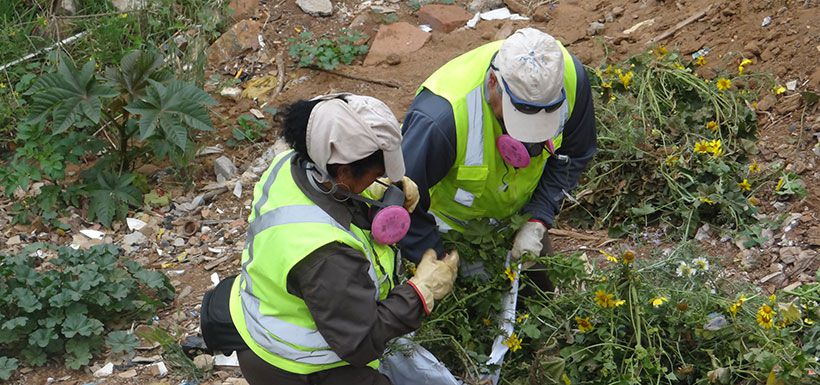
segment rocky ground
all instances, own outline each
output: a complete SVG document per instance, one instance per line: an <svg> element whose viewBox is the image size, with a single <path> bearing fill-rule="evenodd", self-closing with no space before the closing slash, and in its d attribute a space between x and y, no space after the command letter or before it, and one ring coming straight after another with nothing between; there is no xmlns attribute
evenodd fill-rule
<svg viewBox="0 0 820 385"><path fill-rule="evenodd" d="M735 68L742 58L753 59L752 71L771 74L775 83L790 87L785 94L764 93L757 105L760 132L761 164L781 163L801 177L810 192L805 199L780 202L769 196L761 205L766 214L784 213L788 218L784 226L770 233L763 246L745 250L733 240L706 228L699 230L698 241L714 255L722 256L727 272L770 291L814 280L815 271L820 267L819 175L816 162L820 159L820 120L816 106L807 107L800 92L820 89L820 26L820 10L815 1L768 1L748 2L692 0L687 1L623 0L568 1L506 0L513 13L530 16L530 20L480 20L474 28L463 27L476 11L486 11L506 5L500 0L481 0L429 6L414 13L409 2L348 0L336 2L313 0L233 0L233 26L208 50L208 90L221 102L212 111L219 132L200 139L208 146L197 159L196 188L187 194L162 165L143 164L140 171L155 180L169 200L132 213L130 222L105 229L82 220L81 211L66 220L72 229L61 233L50 232L39 226L11 226L6 212L11 202L0 202L0 241L9 253L37 240L85 246L111 241L124 247L128 257L167 273L177 290L175 303L157 316L160 325L176 336L197 335L199 305L203 294L217 279L237 273L253 186L276 151L284 149L277 139L278 122L270 116L270 107L324 93L344 91L372 95L386 102L398 117L402 117L418 85L438 67L459 54L492 40L503 38L519 27L533 26L554 34L587 65L596 66L608 58L617 60L650 48L654 42L687 55L707 47L710 51L702 76L713 78L718 71ZM143 360L117 360L103 355L86 371L69 371L56 364L36 369L23 369L11 384L179 384L181 379L173 373L163 377L154 362L161 362L160 349L147 343L138 353ZM335 32L345 27L369 34L371 50L364 60L328 73L297 68L287 55L288 40L307 30L317 34ZM226 145L238 115L255 114L274 122L262 143L235 148ZM605 232L591 232L561 227L552 231L556 250L596 249L607 240ZM221 365L203 384L243 384L237 367ZM198 357L197 365L213 366L211 358ZM423 24L433 29L427 32L418 27ZM755 87L755 84L735 84L739 87Z"/></svg>

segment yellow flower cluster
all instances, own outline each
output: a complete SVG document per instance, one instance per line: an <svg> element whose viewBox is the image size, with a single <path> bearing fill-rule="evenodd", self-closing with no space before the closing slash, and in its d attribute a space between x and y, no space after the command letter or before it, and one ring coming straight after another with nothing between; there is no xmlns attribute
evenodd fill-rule
<svg viewBox="0 0 820 385"><path fill-rule="evenodd" d="M747 179L744 178L739 184L738 182L738 187L739 187L741 191L750 191L751 187L751 186Z"/></svg>
<svg viewBox="0 0 820 385"><path fill-rule="evenodd" d="M730 306L728 310L731 315L735 316L740 309L747 298L746 297L741 295L739 299L731 305Z"/></svg>
<svg viewBox="0 0 820 385"><path fill-rule="evenodd" d="M762 170L761 169L757 161L756 160L751 164L749 166L749 172L752 173L758 173Z"/></svg>
<svg viewBox="0 0 820 385"><path fill-rule="evenodd" d="M519 315L518 315L516 319L516 321L518 324L522 324L523 323L529 318L529 314L527 313L523 313Z"/></svg>
<svg viewBox="0 0 820 385"><path fill-rule="evenodd" d="M724 78L720 78L716 81L716 85L718 89L718 90L723 91L730 89L732 85L731 80Z"/></svg>
<svg viewBox="0 0 820 385"><path fill-rule="evenodd" d="M758 310L756 318L758 324L765 329L769 329L773 327L774 322L774 318L777 313L767 304L763 304Z"/></svg>
<svg viewBox="0 0 820 385"><path fill-rule="evenodd" d="M515 271L509 267L507 267L505 271L505 274L512 284L512 282L516 279L517 275Z"/></svg>
<svg viewBox="0 0 820 385"><path fill-rule="evenodd" d="M615 308L620 306L624 304L625 300L614 300L614 294L608 293L602 290L595 291L595 296L594 300L596 304L603 308Z"/></svg>
<svg viewBox="0 0 820 385"><path fill-rule="evenodd" d="M604 256L605 256L608 261L615 263L619 262L618 258L613 255L602 249L600 249L599 252Z"/></svg>
<svg viewBox="0 0 820 385"><path fill-rule="evenodd" d="M743 59L745 60L742 60L738 67L738 70L739 76L742 76L746 66L752 64L752 60L748 59Z"/></svg>
<svg viewBox="0 0 820 385"><path fill-rule="evenodd" d="M708 153L712 154L714 157L718 157L722 155L724 151L723 152L722 144L720 138L719 139L709 141L705 140L701 140L695 143L694 152L703 154Z"/></svg>
<svg viewBox="0 0 820 385"><path fill-rule="evenodd" d="M629 88L630 85L632 81L634 75L632 71L629 71L625 73L620 73L618 74L621 84L623 84L625 88ZM617 71L620 72L620 70Z"/></svg>
<svg viewBox="0 0 820 385"><path fill-rule="evenodd" d="M581 333L585 333L590 331L594 329L589 319L589 317L586 317L582 318L578 316L575 316L575 320L577 324L578 328Z"/></svg>
<svg viewBox="0 0 820 385"><path fill-rule="evenodd" d="M508 347L511 352L515 352L521 348L522 339L518 337L517 333L512 333L509 337L502 342L504 345Z"/></svg>
<svg viewBox="0 0 820 385"><path fill-rule="evenodd" d="M653 307L657 308L667 302L668 302L668 298L665 296L661 295L651 299L650 303Z"/></svg>
<svg viewBox="0 0 820 385"><path fill-rule="evenodd" d="M706 60L704 56L700 56L695 60L695 64L698 66L703 66L706 64Z"/></svg>
<svg viewBox="0 0 820 385"><path fill-rule="evenodd" d="M626 250L623 254L622 256L624 264L630 264L634 261L635 257L635 253L631 250Z"/></svg>

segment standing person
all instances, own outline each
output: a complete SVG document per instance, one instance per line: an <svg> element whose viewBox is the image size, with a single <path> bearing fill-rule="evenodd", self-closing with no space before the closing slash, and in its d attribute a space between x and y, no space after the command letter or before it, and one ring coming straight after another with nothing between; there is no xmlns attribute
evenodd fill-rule
<svg viewBox="0 0 820 385"><path fill-rule="evenodd" d="M389 380L376 370L388 341L417 329L433 308L435 300L443 298L453 287L459 256L454 252L439 260L432 250L425 252L413 278L401 285L396 278L396 252L388 245L380 244L372 213L381 203L361 198L361 193L371 186L371 197L376 198L390 188L377 187L380 183L391 182L402 184L406 196L398 204L412 211L418 200L415 184L404 173L399 124L386 105L375 98L340 93L294 103L285 111L284 138L293 149L277 156L255 187L246 245L242 257L242 271L231 286L229 298L230 319L248 348L237 353L242 373L250 384L302 385L329 384L337 385L390 384ZM388 179L376 180L386 174Z"/></svg>
<svg viewBox="0 0 820 385"><path fill-rule="evenodd" d="M433 73L420 87L403 123L403 147L408 176L418 184L420 195L420 209L413 211L410 232L400 243L403 256L417 262L425 250L433 248L440 256L445 252L438 230L453 229L460 231L465 222L477 218L503 219L522 211L532 218L517 232L511 252L515 259L525 253L540 254L551 253L547 229L551 226L564 198L577 184L581 173L596 151L595 122L591 89L582 64L550 35L532 28L523 28L504 40L486 44L455 58Z"/></svg>

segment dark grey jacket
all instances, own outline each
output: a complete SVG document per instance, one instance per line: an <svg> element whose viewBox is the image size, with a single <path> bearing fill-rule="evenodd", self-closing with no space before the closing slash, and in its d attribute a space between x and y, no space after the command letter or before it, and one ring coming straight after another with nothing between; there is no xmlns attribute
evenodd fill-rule
<svg viewBox="0 0 820 385"><path fill-rule="evenodd" d="M456 130L452 107L447 100L425 89L416 96L404 119L402 148L406 167L406 175L415 181L419 188L421 202L411 216L412 221L409 233L400 243L402 256L417 262L425 250L433 248L441 255L444 250L433 216L428 212L430 205L429 189L444 178L453 166L456 158ZM523 211L551 226L555 216L559 211L565 194L575 188L582 172L597 150L594 109L590 85L583 66L574 55L577 81L575 106L563 132L563 143L556 153L568 157L567 162L551 156L529 203L524 206Z"/></svg>

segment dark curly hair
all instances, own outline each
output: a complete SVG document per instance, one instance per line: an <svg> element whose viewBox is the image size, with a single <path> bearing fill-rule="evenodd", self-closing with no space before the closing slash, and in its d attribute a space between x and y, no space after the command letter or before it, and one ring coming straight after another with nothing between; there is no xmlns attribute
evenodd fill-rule
<svg viewBox="0 0 820 385"><path fill-rule="evenodd" d="M299 100L285 107L284 114L284 119L282 136L294 151L301 157L309 161L313 162L308 153L306 139L306 131L310 115L313 109L321 100ZM355 161L349 164L354 177L358 178L364 175L373 168L383 166L384 162L384 154L380 149L365 158ZM331 177L336 177L338 170L338 164L328 164L327 170ZM339 96L338 99L345 100L343 96Z"/></svg>

